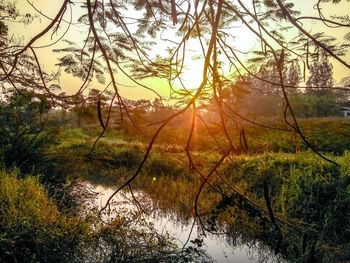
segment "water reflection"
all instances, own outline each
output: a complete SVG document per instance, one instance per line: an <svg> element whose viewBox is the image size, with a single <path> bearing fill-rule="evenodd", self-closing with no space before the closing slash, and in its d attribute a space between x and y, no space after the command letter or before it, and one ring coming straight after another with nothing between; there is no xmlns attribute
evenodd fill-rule
<svg viewBox="0 0 350 263"><path fill-rule="evenodd" d="M186 220L171 212L158 209L155 204L147 194L141 191L134 191L133 193L139 203L141 204L142 208L140 208L133 198L130 192L124 191L115 196L111 205L107 210L108 213L103 216L103 220L113 220L113 215L116 215L117 213L134 212L143 208L148 211L145 215L147 221L153 224L154 228L160 234L168 233L171 237L175 238L179 247L186 245L188 248L192 243L187 240L194 240L197 238L203 240L203 248L214 261L220 263L243 263L258 262L265 263L281 262L280 258L276 258L270 250L256 242L248 245L236 240L232 243L238 244L235 246L229 245L232 241L228 243L225 236L221 236L208 234L203 237L195 225L193 228L193 220ZM90 189L98 194L93 205L97 206L100 208L104 206L115 189L99 185L94 185L86 184Z"/></svg>

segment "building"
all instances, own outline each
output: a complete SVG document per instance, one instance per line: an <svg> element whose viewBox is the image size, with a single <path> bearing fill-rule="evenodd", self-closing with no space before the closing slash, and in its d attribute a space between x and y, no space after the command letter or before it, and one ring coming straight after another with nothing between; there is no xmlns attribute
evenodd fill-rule
<svg viewBox="0 0 350 263"><path fill-rule="evenodd" d="M350 107L342 107L341 109L344 113L344 117L350 117Z"/></svg>

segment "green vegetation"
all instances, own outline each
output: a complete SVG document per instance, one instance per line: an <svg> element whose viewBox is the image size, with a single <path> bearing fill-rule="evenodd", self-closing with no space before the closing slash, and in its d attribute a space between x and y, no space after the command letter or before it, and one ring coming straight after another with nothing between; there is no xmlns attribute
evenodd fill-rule
<svg viewBox="0 0 350 263"><path fill-rule="evenodd" d="M215 229L225 226L233 239L239 237L247 241L258 240L274 248L279 236L270 221L264 196L264 182L268 182L270 198L274 214L283 233L283 241L278 249L285 257L295 262L303 262L306 258L316 257L319 262L341 262L348 259L350 228L350 176L349 171L350 155L346 150L349 142L345 136L349 122L336 119L303 121L302 125L310 139L314 138L313 142L330 158L340 164L340 169L318 157L291 134L281 131L250 127L246 128L247 138L254 138L255 145L249 147L250 154L231 155L232 160L221 166L220 174L225 183L219 177L213 177L210 183L226 194L228 198L223 198L209 187L205 188L200 199L199 208L204 217L208 219L208 227ZM95 138L90 129L73 129L62 134L61 142L52 148L62 161L59 166L64 171L98 183L115 185L123 182L133 174L144 153L145 145L141 143L141 138L131 138L118 132L109 131L97 145L94 154L87 155ZM133 186L146 192L161 208L170 212L176 211L179 217L188 219L194 216L193 201L200 183L200 178L185 167L189 164L178 160L185 159L185 153L171 153L161 140L155 147L154 152L147 161L141 175L133 182ZM217 152L208 150L193 153L193 158L199 167L209 170L221 156ZM253 206L242 195L257 204L260 208ZM342 141L336 139L343 130L344 136ZM293 225L296 229L284 225L283 220ZM317 240L314 253L312 248L314 240ZM328 136L323 135L324 130L329 131ZM305 238L305 248L301 247ZM295 140L295 144L291 143L291 138ZM234 191L228 184L235 187Z"/></svg>
<svg viewBox="0 0 350 263"><path fill-rule="evenodd" d="M15 170L10 173L0 170L0 262L153 262L157 261L166 262L191 262L195 260L206 260L205 254L199 247L194 255L190 250L180 251L169 236L158 234L150 223L138 212L124 212L115 216L108 224L104 224L98 217L98 211L94 208L85 216L68 214L58 210L53 200L49 199L44 188L39 182L38 177L28 176L24 179L19 179L19 172ZM139 222L137 227L135 221Z"/></svg>
<svg viewBox="0 0 350 263"><path fill-rule="evenodd" d="M142 159L146 149L145 138L140 135L131 134L129 129L109 129L90 152L101 128L95 125L76 128L59 129L64 126L55 112L48 114L49 105L40 112L40 102L34 93L25 97L13 97L10 103L2 105L2 122L9 136L1 138L2 171L1 176L1 245L3 260L10 261L25 257L31 262L53 262L91 260L85 256L86 251L97 253L98 262L130 261L162 259L167 260L178 259L192 261L190 249L180 255L170 239L163 243L152 230L144 232L144 228L152 229L145 220L142 224L145 228L133 225L139 214L122 213L110 224L106 225L100 221L95 211L85 216L79 215L79 208L88 195L84 190L74 191L77 180L87 180L104 184L119 185L132 176ZM348 134L350 122L342 119L304 120L299 123L308 140L322 152L341 165L341 169L319 158L305 147L299 136L284 130L286 126L281 125L278 130L245 124L245 131L248 148L241 145L219 169L220 177L214 176L209 183L226 195L220 196L207 185L201 194L199 210L208 228L215 230L223 228L229 233L228 237L234 243L238 237L247 242L259 241L277 250L288 259L298 263L314 257L323 262L341 262L348 259L350 231L350 209L349 138ZM178 130L173 138L174 144L170 145L166 142L172 127L159 138L139 177L133 182L133 186L146 192L160 208L178 215L182 220L194 217L193 202L201 180L188 167L185 154L180 147L186 140L186 130ZM198 125L192 158L198 167L207 172L220 158L220 149L211 141L205 140L209 136L206 127ZM269 195L273 212L277 220L278 229L272 224L265 198L265 182L269 187ZM231 137L236 144L240 145L240 132L232 128ZM222 132L211 126L211 131L218 139L220 143L224 143ZM293 228L287 226L282 222L289 222ZM26 147L30 148L30 154L26 154ZM38 173L43 175L34 177L30 175ZM16 115L9 114L16 110Z"/></svg>
<svg viewBox="0 0 350 263"><path fill-rule="evenodd" d="M345 262L349 259L350 235L350 185L349 162L350 156L347 152L343 157L332 157L343 167L339 170L330 164L315 157L314 153L308 151L299 154L281 153L272 153L250 156L245 155L233 157L233 162L223 166L221 175L225 182L216 178L210 181L213 186L226 194L225 198L220 197L217 193L208 187L203 191L199 206L203 217L207 219L208 228L215 231L224 228L235 244L237 238L249 242L257 241L265 243L293 262L303 262L315 257L317 262ZM176 178L162 177L150 183L150 178L144 177L137 181L142 189L148 193L164 209L170 209L177 212L183 218L189 218L194 216L192 208L194 199L199 185L199 180L193 174L189 174L185 177ZM268 181L270 198L274 214L280 228L277 232L269 217L264 196L264 181ZM312 251L312 245L317 240L314 253ZM281 234L283 238L281 242L277 241ZM293 227L282 223L289 222ZM307 240L303 248L303 239ZM234 191L231 186L235 187Z"/></svg>
<svg viewBox="0 0 350 263"><path fill-rule="evenodd" d="M350 121L340 118L325 118L323 119L303 119L299 121L300 127L308 141L313 145L321 152L328 153L332 153L336 155L342 155L345 151L350 149ZM247 125L245 128L248 145L248 153L252 154L270 152L283 152L296 153L307 150L308 148L299 135L289 130L285 125L278 126L275 128L283 128L288 130L268 129L251 125ZM239 146L239 134L236 133L235 141Z"/></svg>
<svg viewBox="0 0 350 263"><path fill-rule="evenodd" d="M270 187L269 192L272 205L276 216L294 223L300 228L299 238L293 237L292 243L302 242L303 233L317 240L317 250L319 261L326 262L341 262L349 257L348 253L350 236L350 196L349 153L334 159L343 167L340 169L320 159L316 159L311 151L294 155L282 153L276 154L265 154L253 157L243 156L235 158L233 162L223 168L222 175L241 192L264 207L264 181L267 181ZM302 255L300 247L293 255L288 251L289 257Z"/></svg>
<svg viewBox="0 0 350 263"><path fill-rule="evenodd" d="M164 262L188 262L206 259L205 253L198 247L195 253L191 250L180 251L169 236L158 234L141 212L128 213L124 211L107 224L100 220L99 213L95 207L88 207L84 205L91 195L84 187L79 187L79 180L86 175L98 177L99 174L109 177L116 171L115 167L121 167L126 170L132 170L142 156L136 142L133 148L126 147L127 143L121 139L117 139L111 144L101 139L94 155L88 154L96 137L91 129L77 129L63 132L64 123L57 117L56 112L49 113L50 105L44 97L34 93L12 95L8 103L2 103L0 119L2 125L0 141L0 262L153 262L158 259ZM169 167L169 163L165 166L155 166L148 169L156 169L160 173ZM119 144L124 146L118 151L114 151L114 147ZM115 159L108 157L113 151ZM103 148L107 152L101 157ZM112 169L103 169L106 165ZM136 217L139 224L135 225Z"/></svg>
<svg viewBox="0 0 350 263"><path fill-rule="evenodd" d="M54 139L54 134L57 133L57 126L61 123L51 123L47 116L48 111L51 107L51 105L45 96L31 92L24 91L20 94L16 93L10 95L7 102L1 102L0 107L0 124L2 128L0 131L0 148L1 160L7 167L16 166L20 167L22 171L29 172L33 170L38 171L45 162L42 158L45 158L44 153L44 149L53 143Z"/></svg>
<svg viewBox="0 0 350 263"><path fill-rule="evenodd" d="M0 238L1 242L0 251L0 261L5 262L65 262L72 261L75 256L83 257L83 251L79 251L81 242L84 242L83 238L88 232L89 225L76 217L67 217L59 211L53 201L48 198L43 186L39 184L38 177L30 176L24 179L18 179L19 173L15 170L8 174L2 170L0 173L0 220L1 224L0 229Z"/></svg>
<svg viewBox="0 0 350 263"><path fill-rule="evenodd" d="M139 211L113 210L112 196L101 211L87 204L94 194L89 192L83 180L121 186L117 190L135 189L148 194L159 208L175 214L183 221L193 218L200 232L224 232L231 243L262 244L290 262L350 262L350 121L340 117L348 115L350 78L340 71L350 67L347 55L350 48L349 15L340 12L345 1L340 0L304 1L302 11L294 1L282 0L155 1L141 0L80 1L68 0L47 7L57 9L55 14L42 9L38 2L0 0L0 261L13 262L200 262L211 261L203 252L201 236L180 250L169 236L159 234L147 219L151 212L137 204ZM27 29L23 36L13 25L33 24L42 17L51 21L39 31ZM344 79L336 83L331 62L335 64ZM38 15L23 14L16 8L31 7ZM335 15L330 11L337 3L340 7ZM318 11L315 15L307 14L313 8ZM128 100L145 97L154 99ZM69 81L73 77L82 82Z"/></svg>

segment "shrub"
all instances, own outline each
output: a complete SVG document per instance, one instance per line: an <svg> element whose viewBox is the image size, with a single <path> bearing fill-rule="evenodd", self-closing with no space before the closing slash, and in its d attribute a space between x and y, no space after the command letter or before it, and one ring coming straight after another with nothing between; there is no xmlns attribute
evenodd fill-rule
<svg viewBox="0 0 350 263"><path fill-rule="evenodd" d="M283 153L274 153L255 156L246 156L236 157L233 163L227 165L222 172L230 182L238 187L249 196L263 204L265 203L263 183L266 179L270 187L271 200L273 201L274 210L289 218L300 220L312 226L317 233L319 239L328 244L333 245L346 243L350 237L350 220L348 216L350 213L350 195L348 191L350 182L350 178L346 167L339 168L321 159L311 152L307 152L295 155ZM336 160L342 164L346 164L348 160L348 155L336 158Z"/></svg>
<svg viewBox="0 0 350 263"><path fill-rule="evenodd" d="M86 232L87 225L82 223L78 218L68 218L59 212L53 202L48 198L42 185L39 184L38 177L29 176L24 179L17 179L18 172L14 171L9 174L0 170L0 261L5 262L70 262L79 251L77 250L82 233Z"/></svg>
<svg viewBox="0 0 350 263"><path fill-rule="evenodd" d="M191 251L183 251L176 246L173 239L166 234L158 234L153 225L149 222L147 214L143 215L141 211L130 211L126 208L122 211L112 212L115 217L108 219L110 223L106 224L99 218L97 209L91 208L85 215L69 216L59 211L53 202L48 198L43 186L38 182L38 177L28 176L23 179L18 179L18 171L6 172L0 170L0 262L102 262L196 262L202 262L207 256L199 248L194 256Z"/></svg>
<svg viewBox="0 0 350 263"><path fill-rule="evenodd" d="M22 171L21 175L29 174L33 172L45 174L47 177L42 177L47 183L52 185L58 182L62 182L66 178L57 178L64 175L56 175L52 169L49 161L45 153L46 149L54 143L59 129L59 124L50 120L48 113L51 105L45 96L37 93L26 91L21 91L21 93L13 93L6 102L2 101L0 104L0 161L7 167L18 167Z"/></svg>

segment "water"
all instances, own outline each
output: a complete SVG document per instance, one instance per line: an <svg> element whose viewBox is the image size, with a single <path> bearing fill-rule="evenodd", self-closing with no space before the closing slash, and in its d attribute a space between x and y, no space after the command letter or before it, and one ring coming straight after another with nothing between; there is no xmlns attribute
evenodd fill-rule
<svg viewBox="0 0 350 263"><path fill-rule="evenodd" d="M173 213L161 211L160 209L156 209L152 200L143 191L133 191L134 195L142 206L152 210L152 212L148 214L146 220L153 223L158 233L162 234L167 233L176 240L177 245L181 248L184 244L191 245L187 240L193 240L199 237L203 239L203 248L206 252L215 262L222 263L249 263L254 262L269 263L280 262L272 252L259 244L249 245L243 244L233 247L227 243L224 235L213 235L207 234L204 236L199 233L196 226L192 227L193 223L193 220L181 220ZM129 211L134 211L139 209L130 192L121 192L113 198L113 202L110 208L112 212L108 215L103 216L105 220L112 219L114 213ZM88 185L90 189L98 194L94 201L94 205L100 208L104 206L115 189L99 185L95 186Z"/></svg>

